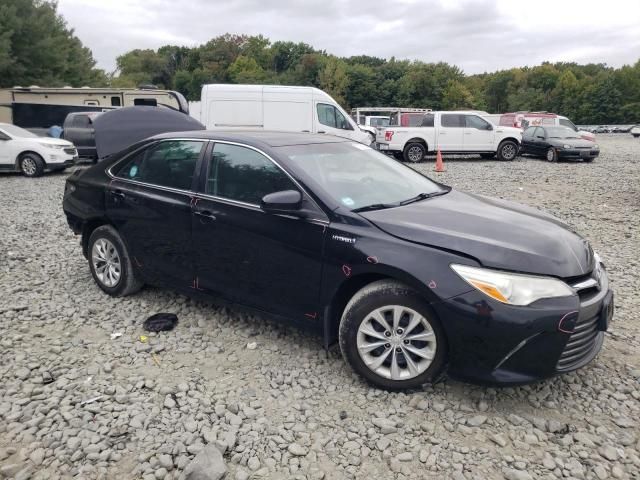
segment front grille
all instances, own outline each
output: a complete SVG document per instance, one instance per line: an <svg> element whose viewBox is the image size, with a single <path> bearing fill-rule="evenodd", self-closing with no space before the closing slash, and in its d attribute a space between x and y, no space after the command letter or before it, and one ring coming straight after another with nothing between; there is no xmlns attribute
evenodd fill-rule
<svg viewBox="0 0 640 480"><path fill-rule="evenodd" d="M74 148L64 148L64 152L71 155L75 155L76 153L76 149Z"/></svg>
<svg viewBox="0 0 640 480"><path fill-rule="evenodd" d="M573 367L581 363L584 358L590 355L596 343L599 332L598 327L598 316L582 321L579 320L575 327L574 331L571 335L557 364L557 370L569 370Z"/></svg>

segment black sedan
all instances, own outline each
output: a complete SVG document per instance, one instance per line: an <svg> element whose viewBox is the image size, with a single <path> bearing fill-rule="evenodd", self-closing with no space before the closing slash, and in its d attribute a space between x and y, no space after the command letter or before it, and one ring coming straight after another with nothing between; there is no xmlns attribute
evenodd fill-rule
<svg viewBox="0 0 640 480"><path fill-rule="evenodd" d="M523 131L520 153L525 154L529 154L546 158L548 161L553 162L564 159L568 159L581 160L587 162L593 161L599 154L599 146L593 142L579 137L574 130L563 126L532 126Z"/></svg>
<svg viewBox="0 0 640 480"><path fill-rule="evenodd" d="M81 237L81 247L97 285L112 297L133 294L145 284L164 286L189 294L249 308L276 318L315 328L323 334L326 348L337 339L344 357L361 376L375 385L389 389L414 388L437 379L445 373L471 381L494 384L522 384L576 369L593 360L601 347L613 305L605 268L587 242L549 214L514 203L460 192L436 182L366 146L327 135L257 132L197 132L158 135L139 143L93 167L68 177L63 204L70 228Z"/></svg>

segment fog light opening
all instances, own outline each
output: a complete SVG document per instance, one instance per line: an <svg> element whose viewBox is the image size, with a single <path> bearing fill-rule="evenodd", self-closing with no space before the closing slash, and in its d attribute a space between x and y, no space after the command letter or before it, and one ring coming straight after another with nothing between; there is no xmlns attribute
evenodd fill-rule
<svg viewBox="0 0 640 480"><path fill-rule="evenodd" d="M578 311L573 311L564 315L560 320L557 327L559 332L570 334L574 333L577 317Z"/></svg>

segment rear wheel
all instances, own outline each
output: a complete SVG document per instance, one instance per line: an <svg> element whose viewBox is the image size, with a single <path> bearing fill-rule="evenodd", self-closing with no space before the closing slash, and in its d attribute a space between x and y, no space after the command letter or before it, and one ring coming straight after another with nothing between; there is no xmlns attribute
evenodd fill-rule
<svg viewBox="0 0 640 480"><path fill-rule="evenodd" d="M382 280L368 285L355 294L344 310L339 329L339 342L343 356L357 373L369 382L378 387L393 390L416 388L436 380L444 370L446 355L446 340L443 330L425 300L414 290L396 281Z"/></svg>
<svg viewBox="0 0 640 480"><path fill-rule="evenodd" d="M34 153L26 153L21 156L19 163L21 172L28 177L38 177L42 175L44 171L45 167L45 163L43 159L38 155Z"/></svg>
<svg viewBox="0 0 640 480"><path fill-rule="evenodd" d="M558 157L557 156L557 152L555 148L549 148L546 153L546 157L547 161L552 162L556 162Z"/></svg>
<svg viewBox="0 0 640 480"><path fill-rule="evenodd" d="M496 153L499 160L506 161L511 161L515 159L517 155L518 151L518 145L516 142L509 140L505 140L500 144Z"/></svg>
<svg viewBox="0 0 640 480"><path fill-rule="evenodd" d="M95 229L89 238L88 249L90 270L95 281L101 289L111 296L126 296L136 292L143 286L143 282L137 278L124 242L116 230L111 225L104 225Z"/></svg>
<svg viewBox="0 0 640 480"><path fill-rule="evenodd" d="M414 142L406 145L403 154L404 160L408 162L417 163L423 160L427 152L426 148L423 144Z"/></svg>

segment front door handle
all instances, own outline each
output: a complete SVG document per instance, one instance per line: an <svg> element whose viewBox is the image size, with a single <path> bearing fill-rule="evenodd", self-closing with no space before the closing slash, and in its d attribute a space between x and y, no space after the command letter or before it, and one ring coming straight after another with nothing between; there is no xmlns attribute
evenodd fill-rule
<svg viewBox="0 0 640 480"><path fill-rule="evenodd" d="M110 190L109 193L114 196L120 198L124 199L125 197L125 193L118 189L114 190Z"/></svg>
<svg viewBox="0 0 640 480"><path fill-rule="evenodd" d="M199 216L203 219L207 220L212 221L216 220L216 217L211 211L207 210L196 210L195 209L194 214Z"/></svg>

